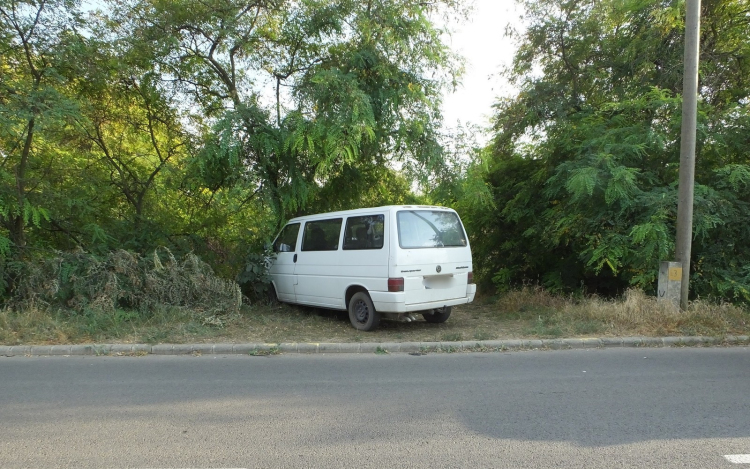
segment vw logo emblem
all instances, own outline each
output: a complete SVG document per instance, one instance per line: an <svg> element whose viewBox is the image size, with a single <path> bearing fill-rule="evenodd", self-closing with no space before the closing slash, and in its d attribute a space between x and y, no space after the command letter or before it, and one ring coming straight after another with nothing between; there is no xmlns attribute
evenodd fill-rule
<svg viewBox="0 0 750 469"><path fill-rule="evenodd" d="M442 269L440 265L439 264L436 268L436 272L439 273L440 273Z"/></svg>

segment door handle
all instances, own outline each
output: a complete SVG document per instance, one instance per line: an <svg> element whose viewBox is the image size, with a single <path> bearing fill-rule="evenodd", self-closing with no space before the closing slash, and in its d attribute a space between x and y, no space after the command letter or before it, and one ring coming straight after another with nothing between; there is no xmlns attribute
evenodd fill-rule
<svg viewBox="0 0 750 469"><path fill-rule="evenodd" d="M293 262L296 263L297 261L297 254L295 253L293 257Z"/></svg>

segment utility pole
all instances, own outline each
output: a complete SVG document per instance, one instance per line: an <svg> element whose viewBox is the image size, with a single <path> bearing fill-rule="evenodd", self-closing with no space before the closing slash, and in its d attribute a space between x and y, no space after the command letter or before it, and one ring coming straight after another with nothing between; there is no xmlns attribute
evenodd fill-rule
<svg viewBox="0 0 750 469"><path fill-rule="evenodd" d="M677 224L676 229L676 260L682 263L682 272L680 306L681 310L687 310L688 304L690 263L692 236L695 160L697 115L698 79L700 20L700 0L686 0L685 41L681 138L679 178Z"/></svg>

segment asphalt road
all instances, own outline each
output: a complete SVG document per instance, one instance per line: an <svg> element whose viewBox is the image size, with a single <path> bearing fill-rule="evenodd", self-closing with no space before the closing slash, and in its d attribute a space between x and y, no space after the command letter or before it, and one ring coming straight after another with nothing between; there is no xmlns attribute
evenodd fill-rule
<svg viewBox="0 0 750 469"><path fill-rule="evenodd" d="M744 348L690 348L682 349L609 349L533 352L407 355L286 355L266 357L237 356L0 358L0 468L35 467L187 468L396 467L430 468L499 467L551 468L656 467L742 468L750 465L733 464L724 456L750 454L750 349Z"/></svg>

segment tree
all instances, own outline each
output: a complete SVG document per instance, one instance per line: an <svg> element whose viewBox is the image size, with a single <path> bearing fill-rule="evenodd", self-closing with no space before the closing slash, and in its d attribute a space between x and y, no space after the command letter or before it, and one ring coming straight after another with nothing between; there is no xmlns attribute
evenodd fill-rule
<svg viewBox="0 0 750 469"><path fill-rule="evenodd" d="M529 28L519 38L520 47L509 74L520 90L517 96L497 103L491 172L489 178L495 194L496 218L485 217L485 230L508 233L498 247L482 246L489 251L484 263L499 287L538 279L552 288L570 290L583 287L610 295L631 285L648 288L654 285L659 260L668 259L673 249L681 96L683 5L674 1L524 1ZM738 136L748 131L747 57L750 52L748 6L745 0L716 0L703 2L702 22L698 160L694 232L698 246L694 252L696 294L749 300L747 271L732 271L726 255L713 248L720 238L733 259L750 259L744 230L734 225L748 201L746 178L748 144Z"/></svg>
<svg viewBox="0 0 750 469"><path fill-rule="evenodd" d="M227 275L232 275L248 246L259 247L288 216L311 210L320 211L427 199L410 193L417 179L427 181L448 172L438 130L441 87L452 85L460 68L432 20L439 14L461 14L460 0L427 2L372 0L113 0L96 4L103 10L83 12L75 0L0 0L0 270L11 246L43 258L52 250L80 248L99 256L118 246L142 252L164 245L177 254L193 250Z"/></svg>
<svg viewBox="0 0 750 469"><path fill-rule="evenodd" d="M0 177L2 181L0 188L0 219L10 238L0 237L0 251L7 255L10 242L22 253L27 241L26 233L29 222L37 226L48 216L40 189L44 182L41 176L47 159L53 157L53 150L40 143L41 134L46 130L57 125L75 110L75 106L58 90L63 79L57 72L61 50L68 36L74 34L77 21L76 2L72 0L1 0L0 5L0 106Z"/></svg>
<svg viewBox="0 0 750 469"><path fill-rule="evenodd" d="M429 17L444 8L458 10L458 2L447 0L437 2L325 0L217 0L209 2L143 0L117 3L115 21L143 45L137 50L154 50L151 59L164 82L185 95L200 111L205 140L197 165L209 184L226 186L240 183L269 201L280 222L287 212L297 213L344 168L400 164L409 169L433 167L442 159L436 130L440 117L438 109L441 86L454 79L454 60Z"/></svg>
<svg viewBox="0 0 750 469"><path fill-rule="evenodd" d="M159 210L158 197L169 198L173 188L165 187L161 180L180 170L179 164L185 159L191 147L191 139L180 121L176 103L161 86L151 67L144 67L133 53L116 53L117 43L107 41L105 36L82 39L74 54L88 58L83 64L70 66L69 74L77 78L70 90L80 102L81 113L75 120L76 128L71 130L79 135L78 147L87 149L93 164L106 174L105 179L98 182L99 187L108 186L115 191L108 197L102 197L100 210L111 213L113 217L127 223L120 226L116 234L120 245L139 251L153 248L165 239L159 231L164 231L166 226L156 227L151 219Z"/></svg>

